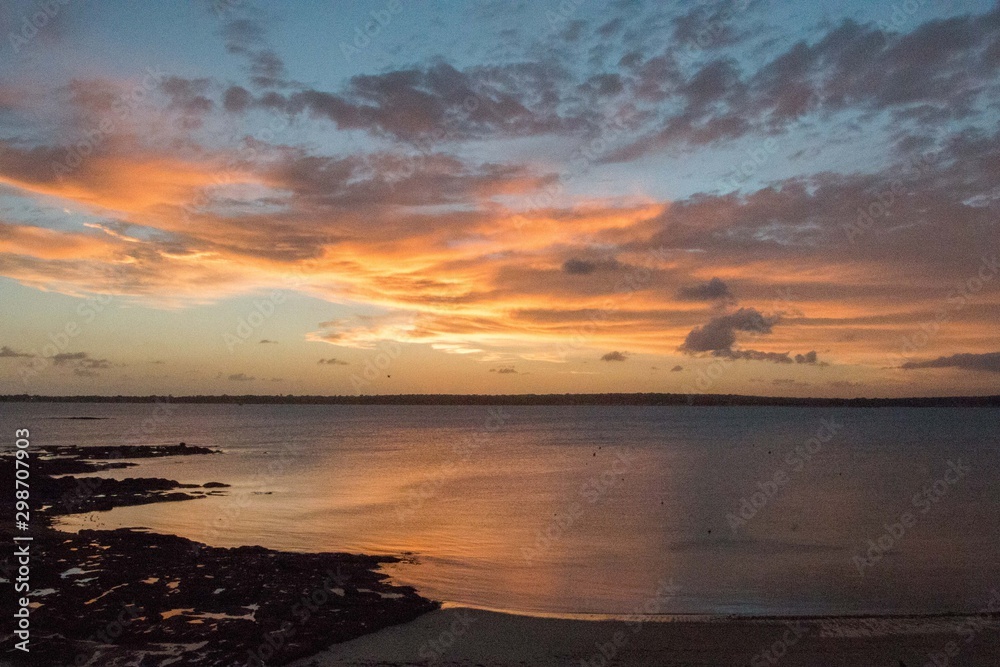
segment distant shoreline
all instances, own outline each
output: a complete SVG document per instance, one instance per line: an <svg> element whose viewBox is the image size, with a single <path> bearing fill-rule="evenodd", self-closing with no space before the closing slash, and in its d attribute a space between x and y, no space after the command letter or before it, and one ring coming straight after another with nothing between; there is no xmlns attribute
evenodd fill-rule
<svg viewBox="0 0 1000 667"><path fill-rule="evenodd" d="M416 394L341 396L303 395L204 395L182 396L159 395L139 396L110 396L100 395L80 396L0 395L0 402L72 403L157 403L161 402L198 404L373 405L444 405L523 406L684 406L717 407L749 406L758 407L832 407L855 408L890 407L1000 407L1000 395L982 396L885 398L808 398L707 394L629 393L605 393L601 394L514 394L498 395L476 394Z"/></svg>

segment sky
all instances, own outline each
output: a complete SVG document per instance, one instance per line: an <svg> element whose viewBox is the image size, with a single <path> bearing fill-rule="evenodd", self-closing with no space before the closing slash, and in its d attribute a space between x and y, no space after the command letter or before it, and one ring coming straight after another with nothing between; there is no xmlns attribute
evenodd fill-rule
<svg viewBox="0 0 1000 667"><path fill-rule="evenodd" d="M335 394L658 392L850 397L997 394L1000 388L1000 4L967 0L813 3L777 0L461 2L204 0L172 1L12 0L0 11L0 394Z"/></svg>

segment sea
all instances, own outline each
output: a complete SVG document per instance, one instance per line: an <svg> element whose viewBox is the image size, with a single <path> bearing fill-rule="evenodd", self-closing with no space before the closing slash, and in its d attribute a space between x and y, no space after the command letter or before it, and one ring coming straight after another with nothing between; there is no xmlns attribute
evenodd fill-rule
<svg viewBox="0 0 1000 667"><path fill-rule="evenodd" d="M101 472L97 476L166 478L192 484L220 482L232 485L218 496L61 517L57 525L64 530L130 527L174 534L216 546L259 545L277 550L351 552L399 557L382 568L390 578L442 603L539 616L613 618L648 612L668 616L768 616L937 614L981 611L1000 582L1000 410L992 408L870 408L575 406L414 406L186 404L163 402L154 404L0 403L0 435L12 449L15 429L30 428L32 446L178 443L218 448L220 454L143 460L137 467Z"/></svg>

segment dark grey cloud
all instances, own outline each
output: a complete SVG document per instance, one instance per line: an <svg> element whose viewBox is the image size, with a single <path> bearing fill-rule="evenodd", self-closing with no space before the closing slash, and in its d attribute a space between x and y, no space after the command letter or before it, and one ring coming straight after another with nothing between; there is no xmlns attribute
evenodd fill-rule
<svg viewBox="0 0 1000 667"><path fill-rule="evenodd" d="M777 386L800 387L807 387L811 385L811 383L793 379L785 378L780 378L772 380L771 384Z"/></svg>
<svg viewBox="0 0 1000 667"><path fill-rule="evenodd" d="M8 346L4 346L0 347L0 358L32 358L36 356L34 354L18 352Z"/></svg>
<svg viewBox="0 0 1000 667"><path fill-rule="evenodd" d="M506 367L492 368L488 371L500 374L518 374L518 371L514 367L508 366L504 366Z"/></svg>
<svg viewBox="0 0 1000 667"><path fill-rule="evenodd" d="M738 13L744 11L749 4L749 0L725 0L717 3L698 3L686 13L671 19L674 27L673 42L693 52L715 49L735 43L739 34L735 28Z"/></svg>
<svg viewBox="0 0 1000 667"><path fill-rule="evenodd" d="M615 259L599 260L587 260L576 258L572 258L565 261L562 266L563 271L571 275L588 275L599 271L616 270L622 268L622 264Z"/></svg>
<svg viewBox="0 0 1000 667"><path fill-rule="evenodd" d="M261 339L258 344L276 344L279 342L277 341L267 339Z"/></svg>
<svg viewBox="0 0 1000 667"><path fill-rule="evenodd" d="M88 354L84 352L78 352L74 353L59 353L50 357L51 361L56 365L63 365L84 360L88 358Z"/></svg>
<svg viewBox="0 0 1000 667"><path fill-rule="evenodd" d="M362 130L424 145L489 136L523 136L580 131L593 127L592 115L579 107L574 113L563 114L559 105L572 81L567 73L551 63L521 63L498 66L483 66L462 70L442 61L421 67L352 77L342 90L334 92L305 88L286 94L270 91L255 97L241 86L230 87L224 95L223 104L228 111L241 112L253 106L293 115L306 114L331 121L340 129ZM615 89L614 79L599 79L594 83L603 91Z"/></svg>
<svg viewBox="0 0 1000 667"><path fill-rule="evenodd" d="M627 354L622 352L617 351L613 351L603 355L601 358L602 361L611 362L625 362L628 358Z"/></svg>
<svg viewBox="0 0 1000 667"><path fill-rule="evenodd" d="M802 364L824 366L829 364L818 360L818 355L814 350L804 354L797 354L793 356L787 352L781 353L760 351L751 349L724 349L712 351L713 356L738 360L765 361L782 364Z"/></svg>
<svg viewBox="0 0 1000 667"><path fill-rule="evenodd" d="M663 118L659 129L608 155L608 162L627 161L669 146L702 145L751 134L776 134L809 113L833 113L851 109L873 113L888 112L898 120L916 117L941 123L969 116L997 85L997 61L1000 55L1000 4L988 13L930 20L903 34L886 33L874 25L845 20L813 42L801 40L759 68L745 72L733 61L721 57L702 65L689 76L679 77L668 56L655 56L645 61L641 55L623 64L638 71L646 66L659 70L665 85L638 78L636 92L653 100L657 93L678 95L685 102L679 110ZM697 9L677 23L678 31L690 32L687 23L701 13Z"/></svg>
<svg viewBox="0 0 1000 667"><path fill-rule="evenodd" d="M244 57L247 62L252 82L260 88L279 87L290 85L285 79L286 71L283 61L268 44L265 30L260 22L250 19L241 18L226 22L222 30L227 52Z"/></svg>
<svg viewBox="0 0 1000 667"><path fill-rule="evenodd" d="M714 318L706 325L693 329L687 336L680 349L685 352L691 353L727 351L736 343L736 331L764 334L770 333L778 318L766 316L754 308L741 308L736 312Z"/></svg>
<svg viewBox="0 0 1000 667"><path fill-rule="evenodd" d="M320 365L349 365L349 362L344 361L337 358L330 358L326 359L320 359L317 363Z"/></svg>
<svg viewBox="0 0 1000 667"><path fill-rule="evenodd" d="M780 353L759 351L750 349L740 349L736 350L728 349L714 350L712 352L713 356L738 360L764 361L782 364L789 364L794 363L789 353Z"/></svg>
<svg viewBox="0 0 1000 667"><path fill-rule="evenodd" d="M278 160L269 165L269 174L301 201L308 201L312 207L326 206L340 210L366 211L389 206L416 206L466 202L491 193L498 193L522 187L541 187L557 180L557 174L536 174L527 167L496 164L471 165L449 155L433 153L415 157L386 153L350 156L343 158L319 157L299 151L285 151Z"/></svg>
<svg viewBox="0 0 1000 667"><path fill-rule="evenodd" d="M978 354L974 353L961 353L949 356L944 356L931 360L904 363L901 368L908 370L934 368L955 368L965 370L1000 373L1000 352Z"/></svg>
<svg viewBox="0 0 1000 667"><path fill-rule="evenodd" d="M620 31L623 28L624 22L621 16L608 21L597 28L596 32L598 36L605 39L609 38Z"/></svg>
<svg viewBox="0 0 1000 667"><path fill-rule="evenodd" d="M207 96L211 87L211 80L206 78L192 79L187 79L175 76L171 76L160 80L159 89L169 100L167 108L171 110L179 111L189 119L188 127L197 127L201 117L213 110L215 103Z"/></svg>
<svg viewBox="0 0 1000 667"><path fill-rule="evenodd" d="M586 21L580 20L573 20L568 22L565 28L560 34L560 38L568 42L577 42L582 36L587 25Z"/></svg>
<svg viewBox="0 0 1000 667"><path fill-rule="evenodd" d="M257 378L254 376L249 376L244 373L236 373L228 376L228 381L241 382L246 382L255 381Z"/></svg>
<svg viewBox="0 0 1000 667"><path fill-rule="evenodd" d="M242 86L231 86L224 91L223 100L223 106L226 111L236 113L242 113L251 107L254 103L254 99L252 93Z"/></svg>
<svg viewBox="0 0 1000 667"><path fill-rule="evenodd" d="M754 308L741 308L732 313L715 317L706 324L695 328L689 333L679 349L688 354L710 353L715 357L737 360L762 361L781 364L828 365L824 362L820 362L815 351L792 356L790 352L768 352L749 349L736 349L737 332L747 332L760 335L770 334L780 319L779 315L766 316Z"/></svg>
<svg viewBox="0 0 1000 667"><path fill-rule="evenodd" d="M97 371L105 370L111 368L112 364L108 359L99 359L91 357L87 352L78 352L70 353L66 353L59 353L48 357L55 366L64 367L73 369L74 374L83 377L93 377L97 375Z"/></svg>
<svg viewBox="0 0 1000 667"><path fill-rule="evenodd" d="M680 365L675 365L675 366L671 368L671 372L679 372L684 370L684 367Z"/></svg>
<svg viewBox="0 0 1000 667"><path fill-rule="evenodd" d="M804 354L796 354L794 358L796 363L803 364L818 364L818 356L816 351L811 351Z"/></svg>
<svg viewBox="0 0 1000 667"><path fill-rule="evenodd" d="M728 285L718 277L714 277L707 282L683 287L678 290L676 298L687 301L703 301L730 300L735 298Z"/></svg>
<svg viewBox="0 0 1000 667"><path fill-rule="evenodd" d="M926 275L942 282L968 278L970 258L981 258L996 248L996 199L979 205L972 202L1000 186L1000 135L971 130L954 135L925 168L914 168L910 157L873 174L847 174L825 173L780 181L750 193L702 194L674 202L661 218L662 230L643 243L626 247L633 252L664 248L710 252L722 265L740 265L750 262L794 262L796 266L862 263L880 268L881 279L863 288L868 295L889 276Z"/></svg>
<svg viewBox="0 0 1000 667"><path fill-rule="evenodd" d="M591 77L579 86L578 90L582 93L598 98L605 97L610 97L622 93L625 89L625 85L621 76L615 73L602 73Z"/></svg>

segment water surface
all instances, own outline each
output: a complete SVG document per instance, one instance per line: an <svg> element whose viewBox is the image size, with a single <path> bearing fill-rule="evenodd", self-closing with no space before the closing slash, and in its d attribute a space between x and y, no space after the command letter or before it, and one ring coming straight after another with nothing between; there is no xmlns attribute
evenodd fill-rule
<svg viewBox="0 0 1000 667"><path fill-rule="evenodd" d="M185 442L222 448L226 454L145 461L137 468L100 473L113 477L156 476L194 483L221 481L234 485L228 496L115 510L65 519L66 528L142 526L221 546L258 544L275 549L407 555L409 562L388 567L394 578L447 603L539 614L629 614L671 580L678 588L661 610L668 613L729 614L915 613L980 610L1000 580L1000 457L997 409L906 409L614 407L539 406L494 408L475 406L313 406L98 404L3 404L0 425L6 434L28 425L35 445ZM859 558L878 540L890 547L879 560L859 569ZM106 416L106 420L49 419L67 416ZM907 511L913 518L900 534L898 525ZM742 525L732 525L745 498ZM914 497L928 491L936 502ZM950 461L963 471L948 474Z"/></svg>

